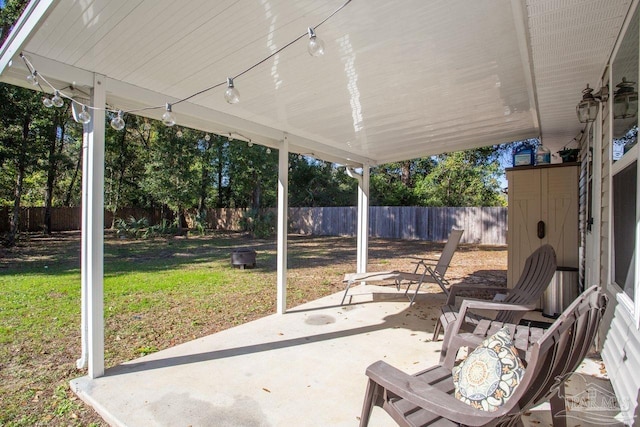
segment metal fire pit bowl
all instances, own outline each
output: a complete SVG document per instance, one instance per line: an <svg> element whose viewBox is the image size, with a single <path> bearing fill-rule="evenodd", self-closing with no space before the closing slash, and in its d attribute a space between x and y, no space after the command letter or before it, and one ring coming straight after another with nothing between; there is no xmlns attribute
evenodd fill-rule
<svg viewBox="0 0 640 427"><path fill-rule="evenodd" d="M231 263L233 267L239 267L240 269L244 269L248 267L252 268L256 266L256 251L252 249L248 248L236 248L231 253Z"/></svg>

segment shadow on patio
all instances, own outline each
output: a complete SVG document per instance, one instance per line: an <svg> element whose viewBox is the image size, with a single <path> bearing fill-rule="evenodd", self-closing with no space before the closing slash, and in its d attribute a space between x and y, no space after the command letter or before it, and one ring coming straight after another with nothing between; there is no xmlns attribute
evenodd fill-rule
<svg viewBox="0 0 640 427"><path fill-rule="evenodd" d="M439 359L440 343L427 342L434 325L435 311L445 300L442 294L424 294L411 309L403 294L394 289L367 285L355 287L354 304L339 306L341 292L292 309L286 315L273 315L125 363L107 370L104 377L93 379L82 377L71 382L72 389L112 425L166 426L170 425L213 426L280 426L297 425L352 426L357 424L366 383L365 368L375 360L383 359L409 371L426 367Z"/></svg>
<svg viewBox="0 0 640 427"><path fill-rule="evenodd" d="M411 308L403 294L392 287L361 285L354 288L353 304L340 306L341 292L292 309L284 315L272 315L108 369L106 375L97 379L79 378L70 382L74 392L93 407L110 424L120 426L356 426L358 422L366 383L365 368L380 358L406 372L415 372L437 363L442 342L429 342L438 310L445 298L436 286L430 285ZM548 408L541 407L524 420L530 425L549 422ZM377 407L373 414L371 426L394 426L393 421Z"/></svg>

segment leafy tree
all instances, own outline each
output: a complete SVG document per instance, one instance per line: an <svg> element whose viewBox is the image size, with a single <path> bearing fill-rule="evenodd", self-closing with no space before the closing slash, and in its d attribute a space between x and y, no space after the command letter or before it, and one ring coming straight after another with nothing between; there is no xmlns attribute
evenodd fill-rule
<svg viewBox="0 0 640 427"><path fill-rule="evenodd" d="M118 209L123 206L132 206L145 207L150 203L150 199L154 193L146 194L140 185L146 173L145 168L149 160L149 149L152 139L155 134L153 128L149 122L137 116L126 114L122 117L125 121L124 129L117 131L108 126L105 133L105 207L113 213L112 229L115 227L116 215ZM112 113L109 113L108 122L110 121Z"/></svg>
<svg viewBox="0 0 640 427"><path fill-rule="evenodd" d="M357 185L356 181L347 176L343 168L339 168L334 164L317 160L305 156L290 154L289 159L289 202L290 206L302 207L307 206L348 206L356 203L356 191Z"/></svg>
<svg viewBox="0 0 640 427"><path fill-rule="evenodd" d="M396 206L405 206L416 205L418 202L415 192L415 186L418 179L426 174L434 167L435 161L431 158L422 158L400 162L389 163L376 167L371 170L371 205Z"/></svg>
<svg viewBox="0 0 640 427"><path fill-rule="evenodd" d="M0 45L2 45L8 36L13 25L19 17L22 11L28 2L28 0L4 0L4 7L0 7Z"/></svg>
<svg viewBox="0 0 640 427"><path fill-rule="evenodd" d="M152 194L155 199L172 210L177 220L178 230L182 227L181 217L184 209L193 206L197 195L197 174L194 166L198 139L201 133L188 129L176 129L162 126L158 126L155 130L158 134L151 140L149 150L149 158L141 186L148 194Z"/></svg>
<svg viewBox="0 0 640 427"><path fill-rule="evenodd" d="M263 146L237 141L230 141L228 145L228 161L226 181L222 183L228 186L229 196L229 207L237 207L259 209L276 206L277 194L278 158L277 150L272 150Z"/></svg>
<svg viewBox="0 0 640 427"><path fill-rule="evenodd" d="M216 192L215 205L218 208L229 206L229 196L228 185L225 185L225 180L228 175L229 155L229 139L219 136L214 139L213 148L216 154L214 159L216 176L215 185Z"/></svg>
<svg viewBox="0 0 640 427"><path fill-rule="evenodd" d="M56 193L60 195L59 205L68 207L81 205L81 173L83 153L82 144L82 130L80 126L73 126L68 129L64 147L65 154L60 160L62 164L56 182Z"/></svg>
<svg viewBox="0 0 640 427"><path fill-rule="evenodd" d="M44 145L40 135L47 132L39 132L38 127L43 128L45 123L42 119L42 106L39 94L32 91L0 83L0 140L2 144L0 159L4 172L13 177L12 195L5 194L6 200L11 201L12 209L10 216L10 229L6 242L7 246L13 246L19 230L20 212L25 185L31 174L38 167L38 160L42 158Z"/></svg>
<svg viewBox="0 0 640 427"><path fill-rule="evenodd" d="M67 130L71 127L73 122L70 116L70 104L66 102L63 108L54 108L44 109L43 113L48 116L48 120L44 119L47 143L46 166L46 182L44 200L44 205L45 209L43 229L46 234L51 234L51 211L54 201L54 193L56 189L55 185L61 168L64 166L66 158L64 151Z"/></svg>
<svg viewBox="0 0 640 427"><path fill-rule="evenodd" d="M431 172L418 181L415 190L420 205L429 206L450 206L454 207L467 206L505 206L504 196L500 193L500 183L498 178L501 174L501 167L497 161L485 163L485 157L472 150L463 152L458 152L437 156L437 163Z"/></svg>

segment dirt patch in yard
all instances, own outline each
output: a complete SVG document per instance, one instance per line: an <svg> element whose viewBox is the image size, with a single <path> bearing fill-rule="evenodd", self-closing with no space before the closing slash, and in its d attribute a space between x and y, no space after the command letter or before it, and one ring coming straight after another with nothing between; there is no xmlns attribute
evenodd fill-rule
<svg viewBox="0 0 640 427"><path fill-rule="evenodd" d="M221 273L226 281L222 291L201 290L179 286L137 294L135 281L129 294L105 296L105 347L107 368L142 355L163 349L274 313L276 309L276 245L274 240L255 240L244 234L217 233L202 236L147 240L121 240L109 232L105 238L105 276L112 277L136 273L143 277L159 270L178 271L188 278L190 273L206 276ZM73 321L52 320L53 329L32 334L12 334L10 330L4 332L0 355L0 392L3 396L0 408L0 425L107 425L98 415L78 400L68 389L68 380L84 375L86 371L76 369L75 361L80 355L80 302L69 317ZM313 237L296 235L289 238L287 302L289 308L343 290L342 276L356 270L356 242L354 238L338 237ZM55 269L56 274L68 274L76 282L74 299L79 297L80 233L59 233L51 237L33 235L23 239L15 249L0 251L0 285L3 279ZM461 244L454 256L447 275L451 283L471 283L502 284L506 282L507 248ZM395 270L412 271L418 258L438 258L444 244L431 242L370 239L369 271ZM251 247L257 251L257 267L243 271L230 267L231 250L238 247ZM0 300L3 328L24 326L30 319L12 315L11 309L2 308L4 301ZM55 307L67 297L67 291L48 289L39 304ZM19 298L19 291L9 296L0 289L0 298ZM424 290L434 293L440 293L438 286L432 285ZM433 304L417 306L427 314Z"/></svg>

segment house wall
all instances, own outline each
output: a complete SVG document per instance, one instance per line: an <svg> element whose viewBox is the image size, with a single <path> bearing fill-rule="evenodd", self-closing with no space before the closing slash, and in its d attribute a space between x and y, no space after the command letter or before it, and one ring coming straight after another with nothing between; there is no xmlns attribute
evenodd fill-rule
<svg viewBox="0 0 640 427"><path fill-rule="evenodd" d="M611 218L612 195L611 188L612 175L611 168L613 129L611 109L613 104L611 98L603 107L601 117L601 170L600 215L601 219L599 224L600 240L599 256L600 262L600 284L606 290L609 300L607 311L600 326L598 340L605 365L618 399L625 424L635 424L635 419L639 419L640 377L640 333L633 314L628 307L620 303L621 289L612 283L611 266L612 229ZM609 87L615 89L616 82L610 81L612 67L608 66L603 75L602 85L609 83ZM632 10L638 5L635 1ZM638 278L636 274L636 290ZM636 291L636 299L640 297Z"/></svg>

